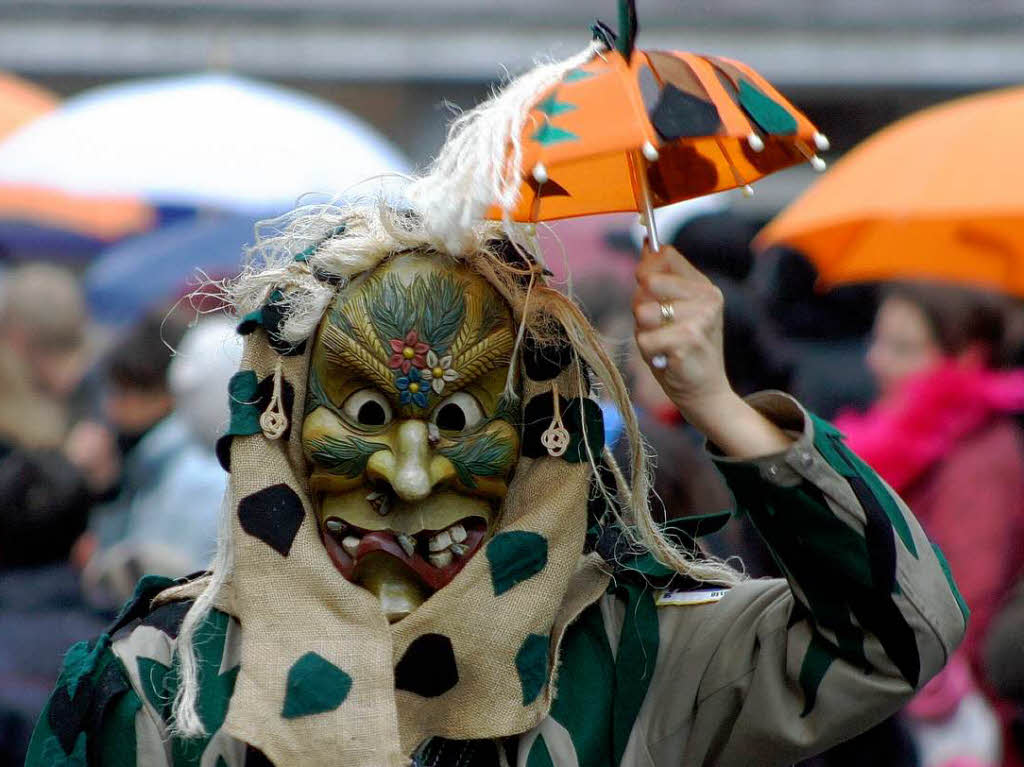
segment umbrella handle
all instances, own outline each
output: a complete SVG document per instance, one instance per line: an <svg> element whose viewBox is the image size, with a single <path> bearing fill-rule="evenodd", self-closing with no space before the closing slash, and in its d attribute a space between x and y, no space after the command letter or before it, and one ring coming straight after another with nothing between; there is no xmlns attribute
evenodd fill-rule
<svg viewBox="0 0 1024 767"><path fill-rule="evenodd" d="M657 230L651 193L648 183L646 170L647 160L641 152L635 152L633 164L637 183L640 193L640 211L643 225L646 230L648 242L652 251L656 252L660 251L661 245Z"/></svg>
<svg viewBox="0 0 1024 767"><path fill-rule="evenodd" d="M647 232L647 237L650 248L654 252L660 251L661 246L656 224L650 190L647 180L646 167L646 158L638 151L634 156L633 164L638 185L641 195L641 215L643 219L643 224ZM668 358L663 354L658 354L651 358L651 363L654 368L661 370L667 368Z"/></svg>

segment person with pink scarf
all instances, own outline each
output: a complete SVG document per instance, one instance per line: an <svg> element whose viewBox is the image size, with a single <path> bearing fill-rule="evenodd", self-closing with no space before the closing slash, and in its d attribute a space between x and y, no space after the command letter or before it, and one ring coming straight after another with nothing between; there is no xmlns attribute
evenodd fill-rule
<svg viewBox="0 0 1024 767"><path fill-rule="evenodd" d="M998 733L983 733L985 717L976 713L983 641L992 618L1024 567L1024 439L1013 416L1024 412L1024 369L1009 368L1009 305L999 297L963 288L925 283L909 283L890 286L878 309L868 363L877 383L880 397L866 413L843 412L835 421L852 448L907 500L930 537L941 547L971 612L966 638L952 663L907 708L922 751L922 765L1021 765L1010 741L1003 742L1002 763L998 755ZM973 716L975 724L970 728L978 747L972 752L963 733L955 737L960 760L952 762L949 749L934 744L958 719L960 727ZM981 692L999 714L1006 708L989 689Z"/></svg>

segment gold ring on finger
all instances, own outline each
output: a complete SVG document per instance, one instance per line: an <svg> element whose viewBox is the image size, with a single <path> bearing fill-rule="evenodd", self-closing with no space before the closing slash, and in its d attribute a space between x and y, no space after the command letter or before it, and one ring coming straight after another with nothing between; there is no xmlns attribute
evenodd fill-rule
<svg viewBox="0 0 1024 767"><path fill-rule="evenodd" d="M666 325L672 323L675 318L675 311L672 302L659 302L659 305L661 314L662 324Z"/></svg>

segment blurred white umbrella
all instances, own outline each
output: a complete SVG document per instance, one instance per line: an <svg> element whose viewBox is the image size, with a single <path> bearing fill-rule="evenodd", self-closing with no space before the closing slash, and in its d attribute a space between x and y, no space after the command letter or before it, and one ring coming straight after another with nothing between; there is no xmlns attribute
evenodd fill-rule
<svg viewBox="0 0 1024 767"><path fill-rule="evenodd" d="M409 162L388 140L364 122L341 109L305 94L265 83L222 74L200 74L176 77L138 80L92 89L64 102L59 108L10 135L0 146L0 184L27 184L75 193L137 196L161 206L212 206L243 212L291 208L298 196L311 192L333 195L370 176L391 171L406 172Z"/></svg>

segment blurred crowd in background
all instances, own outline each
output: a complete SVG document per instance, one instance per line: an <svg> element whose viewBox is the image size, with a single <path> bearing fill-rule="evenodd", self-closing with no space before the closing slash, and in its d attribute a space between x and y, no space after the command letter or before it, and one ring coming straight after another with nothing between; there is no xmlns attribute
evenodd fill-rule
<svg viewBox="0 0 1024 767"><path fill-rule="evenodd" d="M205 569L215 545L218 514L227 479L214 446L228 419L226 385L242 357L234 320L219 303L215 281L235 274L257 221L281 214L306 192L329 196L376 172L409 170L439 145L444 114L435 87L405 103L396 93L415 89L415 80L382 86L375 101L366 70L351 84L339 70L335 90L322 75L310 93L223 73L119 81L96 72L49 78L70 99L15 77L0 79L0 765L20 764L35 719L54 684L62 653L72 642L99 634L145 572L179 576ZM1002 292L924 280L866 281L823 290L814 261L790 246L754 247L755 235L806 181L798 174L756 205L731 192L659 211L661 234L716 283L725 297L725 346L730 379L740 394L782 388L845 432L851 447L903 496L943 552L972 615L966 641L943 673L894 718L811 762L815 765L962 767L1019 765L1024 739L1024 317L1024 303ZM630 300L641 235L633 214L557 222L539 232L554 276L576 296L620 364L657 464L655 488L667 519L727 509L733 502L693 430L682 421L633 347ZM890 89L860 112L819 83L810 113L846 148L911 108L989 83L977 60L966 55L965 68L977 80L933 89ZM751 577L782 575L748 521L739 517L704 542L713 554L737 559ZM469 104L485 85L451 73L451 90ZM605 406L607 444L616 445L622 416ZM328 101L344 92L354 110L363 98L368 122ZM298 61L274 60L291 79L305 77ZM86 50L74 36L65 68ZM789 58L768 61L785 76ZM744 3L723 4L740 16Z"/></svg>

